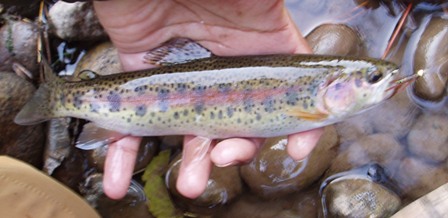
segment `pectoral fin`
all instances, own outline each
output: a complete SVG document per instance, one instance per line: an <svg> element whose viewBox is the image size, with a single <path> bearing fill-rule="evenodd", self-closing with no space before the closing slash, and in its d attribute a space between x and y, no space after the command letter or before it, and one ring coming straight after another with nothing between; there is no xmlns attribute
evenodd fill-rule
<svg viewBox="0 0 448 218"><path fill-rule="evenodd" d="M213 56L213 55L210 51L194 41L189 39L183 38L177 38L168 41L161 46L152 50L146 54L144 58L146 63L162 66L167 66L184 63L190 62L199 59L207 58Z"/></svg>
<svg viewBox="0 0 448 218"><path fill-rule="evenodd" d="M294 110L292 110L288 112L288 115L296 117L300 119L306 120L309 121L321 121L326 119L327 117L328 119L328 114L322 113L317 111L313 113L305 111L298 109Z"/></svg>
<svg viewBox="0 0 448 218"><path fill-rule="evenodd" d="M84 125L83 129L76 142L76 147L83 150L92 150L97 148L103 146L113 143L126 136L126 134L124 134L117 132L105 129L97 126L93 123L89 123Z"/></svg>

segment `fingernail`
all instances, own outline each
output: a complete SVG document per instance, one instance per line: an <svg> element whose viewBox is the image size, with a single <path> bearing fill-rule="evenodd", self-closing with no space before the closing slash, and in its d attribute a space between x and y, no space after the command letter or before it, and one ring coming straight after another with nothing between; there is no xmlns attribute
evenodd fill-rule
<svg viewBox="0 0 448 218"><path fill-rule="evenodd" d="M214 164L218 167L225 167L241 164L241 162L239 161L231 161L231 162L223 164Z"/></svg>
<svg viewBox="0 0 448 218"><path fill-rule="evenodd" d="M295 162L299 164L299 163L306 164L306 163L308 160L310 155L308 155L304 157L299 159L293 159Z"/></svg>

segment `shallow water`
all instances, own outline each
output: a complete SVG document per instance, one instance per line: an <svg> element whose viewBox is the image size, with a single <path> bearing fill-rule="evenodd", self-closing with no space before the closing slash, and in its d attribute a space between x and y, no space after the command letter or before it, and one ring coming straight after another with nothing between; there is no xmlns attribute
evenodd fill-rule
<svg viewBox="0 0 448 218"><path fill-rule="evenodd" d="M399 19L399 16L393 16L386 7L369 8L361 7L354 1L340 0L330 0L316 1L308 0L304 1L296 0L286 0L286 4L292 17L296 24L304 35L308 34L316 27L322 24L328 23L337 24L345 24L357 30L366 44L367 50L367 56L380 58L383 53ZM404 6L393 4L392 8L396 11L400 12Z"/></svg>
<svg viewBox="0 0 448 218"><path fill-rule="evenodd" d="M337 126L341 128L348 128L347 132L339 131L341 139L340 152L339 156L347 155L344 161L340 162L335 161L325 175L329 175L346 169L336 166L347 164L354 166L371 161L380 162L397 185L402 193L403 206L439 186L448 182L448 175L446 155L433 155L444 153L448 144L447 136L448 132L448 106L445 93L445 99L437 102L426 101L416 98L410 86L407 90L362 117L358 116ZM389 8L385 5L362 7L356 5L356 1L307 1L287 0L286 4L292 17L303 34L307 35L315 28L320 25L326 23L345 24L358 31L366 49L365 55L378 58L382 56L406 6L394 3ZM447 14L442 12L440 7L427 4L421 4L412 10L410 16L405 23L403 30L398 35L396 42L387 58L401 66L401 74L409 75L420 70L414 68L414 55L423 32L433 17L440 17L447 22ZM374 141L389 136L399 144L399 147L392 148L388 143L382 143ZM448 57L446 53L442 53L439 62L448 63ZM439 141L434 144L429 137L435 138ZM369 146L380 146L379 151ZM395 156L385 155L391 153L399 153ZM441 120L444 124L439 125L436 120ZM428 154L432 149L435 154ZM431 125L438 127L432 128L428 127Z"/></svg>

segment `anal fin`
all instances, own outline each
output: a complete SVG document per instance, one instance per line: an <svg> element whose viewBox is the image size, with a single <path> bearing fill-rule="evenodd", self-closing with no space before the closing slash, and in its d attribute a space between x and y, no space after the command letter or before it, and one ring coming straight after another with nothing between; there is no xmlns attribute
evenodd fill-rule
<svg viewBox="0 0 448 218"><path fill-rule="evenodd" d="M78 138L76 142L76 147L83 150L92 150L102 146L110 144L126 136L126 134L124 134L117 132L105 129L97 126L93 123L88 123L84 125L83 129Z"/></svg>
<svg viewBox="0 0 448 218"><path fill-rule="evenodd" d="M162 66L167 66L184 63L190 62L199 59L208 58L214 55L208 50L201 45L190 39L184 38L176 38L166 42L160 46L150 51L144 56L145 62L150 64Z"/></svg>

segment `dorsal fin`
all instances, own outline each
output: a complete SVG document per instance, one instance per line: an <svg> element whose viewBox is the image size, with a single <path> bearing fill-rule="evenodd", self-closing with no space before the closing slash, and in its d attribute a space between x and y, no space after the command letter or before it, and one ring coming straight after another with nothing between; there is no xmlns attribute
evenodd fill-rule
<svg viewBox="0 0 448 218"><path fill-rule="evenodd" d="M57 76L57 75L51 67L47 59L42 56L41 62L41 66L43 71L44 81L49 84L52 83L63 83L64 81L63 79Z"/></svg>
<svg viewBox="0 0 448 218"><path fill-rule="evenodd" d="M166 42L162 45L150 51L146 54L144 58L146 63L162 66L167 66L184 63L190 62L199 59L208 58L214 55L210 51L194 41L190 39L184 38L176 38Z"/></svg>

